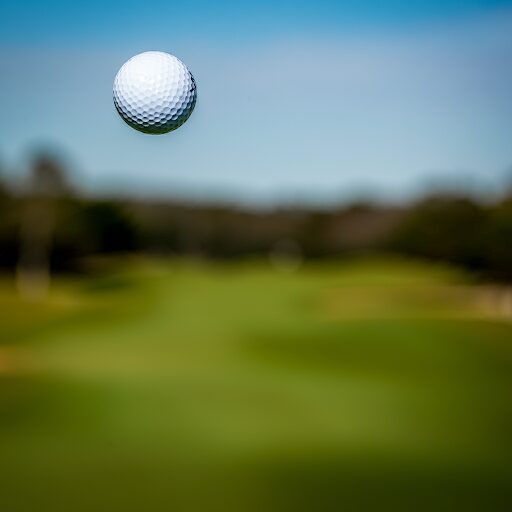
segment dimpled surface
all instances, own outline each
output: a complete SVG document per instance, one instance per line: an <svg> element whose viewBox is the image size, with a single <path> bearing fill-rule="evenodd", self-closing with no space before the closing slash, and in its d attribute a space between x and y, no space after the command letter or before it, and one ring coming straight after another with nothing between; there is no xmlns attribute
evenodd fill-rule
<svg viewBox="0 0 512 512"><path fill-rule="evenodd" d="M195 82L193 76L184 64L176 57L167 53L156 51L149 51L134 56L123 65L115 77L113 89L114 104L118 112L126 123L137 130L150 134L163 134L179 128L190 116L194 108L197 95Z"/></svg>

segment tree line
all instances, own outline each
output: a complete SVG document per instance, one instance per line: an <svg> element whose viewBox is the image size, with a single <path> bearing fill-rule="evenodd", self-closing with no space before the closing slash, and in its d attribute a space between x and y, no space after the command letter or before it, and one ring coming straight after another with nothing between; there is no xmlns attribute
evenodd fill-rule
<svg viewBox="0 0 512 512"><path fill-rule="evenodd" d="M471 270L485 277L512 282L512 195L491 204L467 197L440 193L408 205L381 205L362 203L324 209L299 206L261 210L226 205L189 203L170 200L142 200L85 197L68 184L68 171L61 161L47 154L39 154L32 162L29 175L23 185L14 187L4 180L0 185L0 267L31 279L45 279L41 271L80 271L87 256L117 253L142 252L159 255L191 255L215 259L228 259L266 256L274 250L298 252L303 259L337 258L377 252L390 252L454 264Z"/></svg>

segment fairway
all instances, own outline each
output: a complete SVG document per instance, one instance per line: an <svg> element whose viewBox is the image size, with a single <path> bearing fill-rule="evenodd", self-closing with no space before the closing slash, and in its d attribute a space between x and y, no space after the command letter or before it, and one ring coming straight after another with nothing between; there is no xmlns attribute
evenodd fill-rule
<svg viewBox="0 0 512 512"><path fill-rule="evenodd" d="M393 259L305 264L296 272L280 272L265 261L226 264L182 260L159 262L140 259L114 265L115 271L93 278L57 278L45 303L24 302L16 296L11 280L3 276L0 289L0 512L162 511L431 510L507 510L512 500L512 322L506 307L506 291L473 283L465 274L444 267Z"/></svg>

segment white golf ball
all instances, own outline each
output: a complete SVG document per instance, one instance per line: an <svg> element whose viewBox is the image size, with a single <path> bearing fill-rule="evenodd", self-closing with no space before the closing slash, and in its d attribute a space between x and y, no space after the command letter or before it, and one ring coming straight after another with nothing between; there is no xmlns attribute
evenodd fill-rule
<svg viewBox="0 0 512 512"><path fill-rule="evenodd" d="M195 106L197 94L196 86L193 76L184 64L176 57L167 53L158 51L149 51L134 56L123 65L115 77L113 88L113 98L116 109L125 122L133 128L142 132L150 134L163 134L179 128L190 116Z"/></svg>

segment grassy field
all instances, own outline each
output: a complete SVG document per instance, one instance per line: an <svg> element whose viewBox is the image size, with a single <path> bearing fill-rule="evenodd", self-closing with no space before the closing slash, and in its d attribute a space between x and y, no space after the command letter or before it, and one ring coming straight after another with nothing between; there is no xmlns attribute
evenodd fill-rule
<svg viewBox="0 0 512 512"><path fill-rule="evenodd" d="M278 271L267 262L220 264L180 261L161 263L136 261L116 267L116 272L93 279L55 281L50 298L38 304L20 300L7 276L0 282L0 512L168 511L483 510L510 510L512 497L512 329L508 292L475 284L456 270L404 261L370 260L335 264L309 264L292 273Z"/></svg>

